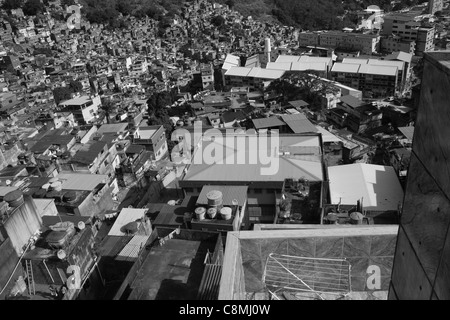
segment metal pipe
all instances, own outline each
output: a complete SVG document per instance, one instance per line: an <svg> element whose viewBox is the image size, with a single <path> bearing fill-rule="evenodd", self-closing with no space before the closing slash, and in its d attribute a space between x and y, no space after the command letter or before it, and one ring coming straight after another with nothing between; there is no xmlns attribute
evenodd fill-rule
<svg viewBox="0 0 450 320"><path fill-rule="evenodd" d="M49 270L47 265L46 264L44 259L43 262L43 263L51 279L54 284L55 282Z"/></svg>
<svg viewBox="0 0 450 320"><path fill-rule="evenodd" d="M2 294L8 285L12 278L14 274L22 259L26 252L29 248L31 246L32 242L30 241L18 261L8 280L1 291L0 290L0 295Z"/></svg>

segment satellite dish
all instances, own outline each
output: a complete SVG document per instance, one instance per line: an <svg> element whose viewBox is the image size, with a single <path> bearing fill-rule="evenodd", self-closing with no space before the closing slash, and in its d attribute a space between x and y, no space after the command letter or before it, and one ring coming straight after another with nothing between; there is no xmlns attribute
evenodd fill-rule
<svg viewBox="0 0 450 320"><path fill-rule="evenodd" d="M66 255L65 251L61 249L62 250L58 250L57 255L57 257L61 260L63 260L66 256Z"/></svg>
<svg viewBox="0 0 450 320"><path fill-rule="evenodd" d="M83 230L85 227L85 223L83 221L79 221L77 225L77 227L81 230Z"/></svg>

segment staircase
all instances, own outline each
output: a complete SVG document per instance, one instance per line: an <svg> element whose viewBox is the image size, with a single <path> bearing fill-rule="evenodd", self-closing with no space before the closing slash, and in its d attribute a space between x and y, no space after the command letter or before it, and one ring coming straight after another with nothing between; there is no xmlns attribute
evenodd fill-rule
<svg viewBox="0 0 450 320"><path fill-rule="evenodd" d="M35 295L35 285L33 273L33 269L31 260L25 260L26 270L26 274L28 282L28 289L29 295Z"/></svg>

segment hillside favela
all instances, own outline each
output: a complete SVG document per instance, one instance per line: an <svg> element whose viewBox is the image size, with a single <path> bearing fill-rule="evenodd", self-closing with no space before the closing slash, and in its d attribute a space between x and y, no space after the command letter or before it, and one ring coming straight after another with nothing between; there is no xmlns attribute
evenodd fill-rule
<svg viewBox="0 0 450 320"><path fill-rule="evenodd" d="M299 300L450 300L450 32L450 0L189 0L0 0L0 300L172 300L174 315L252 315L276 313L270 306L277 299L301 307ZM223 306L220 300L236 300Z"/></svg>

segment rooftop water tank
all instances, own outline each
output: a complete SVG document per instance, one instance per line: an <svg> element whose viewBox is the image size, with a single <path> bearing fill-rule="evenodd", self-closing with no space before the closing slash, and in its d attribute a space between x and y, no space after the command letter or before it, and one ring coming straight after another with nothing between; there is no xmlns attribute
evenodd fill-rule
<svg viewBox="0 0 450 320"><path fill-rule="evenodd" d="M232 213L232 209L228 207L223 207L220 211L221 216L223 220L227 220L231 219Z"/></svg>
<svg viewBox="0 0 450 320"><path fill-rule="evenodd" d="M217 213L217 209L215 208L210 208L207 210L207 214L210 219L214 219L215 218Z"/></svg>
<svg viewBox="0 0 450 320"><path fill-rule="evenodd" d="M195 209L195 213L198 220L204 220L205 216L206 209L203 207L199 207Z"/></svg>
<svg viewBox="0 0 450 320"><path fill-rule="evenodd" d="M17 207L21 205L24 202L23 193L21 190L15 190L6 194L3 199L5 201L9 204L10 207Z"/></svg>
<svg viewBox="0 0 450 320"><path fill-rule="evenodd" d="M217 190L213 190L209 192L208 192L206 196L207 197L208 205L211 206L216 206L221 205L223 200L222 201L223 196L222 192Z"/></svg>

